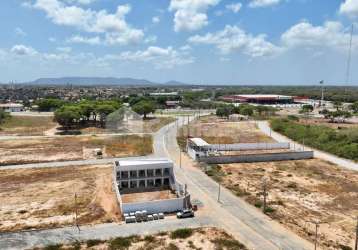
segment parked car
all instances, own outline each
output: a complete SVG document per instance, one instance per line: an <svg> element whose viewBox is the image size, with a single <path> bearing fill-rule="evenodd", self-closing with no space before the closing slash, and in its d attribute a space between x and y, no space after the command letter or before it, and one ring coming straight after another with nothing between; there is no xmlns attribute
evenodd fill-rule
<svg viewBox="0 0 358 250"><path fill-rule="evenodd" d="M178 219L183 218L195 217L194 216L194 211L191 209L186 209L182 210L183 211L177 213L177 217Z"/></svg>

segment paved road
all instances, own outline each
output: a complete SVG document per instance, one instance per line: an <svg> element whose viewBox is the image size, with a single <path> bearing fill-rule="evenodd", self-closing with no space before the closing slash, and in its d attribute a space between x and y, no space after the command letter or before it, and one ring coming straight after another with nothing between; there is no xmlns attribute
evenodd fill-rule
<svg viewBox="0 0 358 250"><path fill-rule="evenodd" d="M144 235L158 233L162 231L170 231L179 228L185 228L189 227L192 228L208 226L212 226L213 224L211 219L207 217L194 218L192 219L179 220L174 217L168 217L163 220L131 224L114 224L116 223L103 224L92 226L82 226L80 234L76 227L69 227L37 231L32 231L13 233L0 234L0 249L5 250L5 249L10 250L27 249L41 245L48 245L58 243L65 243L72 242L77 240L100 239L104 240L115 237L124 237L132 235Z"/></svg>
<svg viewBox="0 0 358 250"><path fill-rule="evenodd" d="M271 129L268 122L266 121L259 121L258 124L259 129L264 133L270 136L279 142L287 142L291 143L291 148L296 150L298 149L302 150L302 149L315 151L314 152L314 156L317 158L323 159L329 161L338 165L344 168L345 168L353 170L358 171L358 164L353 161L336 156L316 149L305 146L294 141L276 132Z"/></svg>
<svg viewBox="0 0 358 250"><path fill-rule="evenodd" d="M263 249L267 250L276 249L294 250L303 249L312 249L312 245L308 242L289 231L263 214L258 210L232 194L228 189L221 188L220 204L217 200L218 186L219 185L197 168L193 166L196 164L183 154L182 161L183 168L180 168L178 163L175 167L175 172L179 181L188 185L188 189L193 199L204 205L200 210L197 217L191 220L185 220L179 221L175 219L166 219L162 221L157 221L148 223L124 225L112 224L105 224L93 226L82 227L80 236L72 227L48 230L14 233L0 234L0 249L22 249L41 244L51 244L78 239L90 239L97 238L106 239L117 236L127 236L133 234L140 234L153 233L165 230L171 230L182 227L217 226L226 230L251 249ZM176 136L177 126L183 123L184 119L180 117L179 121L173 123L163 128L156 133L154 137L154 155L157 157L169 157L177 163L179 162L179 150L176 140ZM72 165L95 164L111 163L114 159L96 160L38 164L29 164L21 166L10 166L15 168L24 167L36 167L51 166L56 167Z"/></svg>
<svg viewBox="0 0 358 250"><path fill-rule="evenodd" d="M163 157L169 157L176 163L175 172L177 179L181 182L187 184L188 188L193 200L198 200L204 204L203 213L208 215L215 220L217 224L232 234L243 243L252 249L309 249L313 248L312 244L294 234L269 218L260 211L234 195L228 190L221 187L220 203L217 201L218 197L218 184L215 182L195 166L196 163L189 159L186 155L182 154L182 168L178 166L180 156L179 149L176 141L177 123L171 125L155 134L154 139L155 151L156 155Z"/></svg>

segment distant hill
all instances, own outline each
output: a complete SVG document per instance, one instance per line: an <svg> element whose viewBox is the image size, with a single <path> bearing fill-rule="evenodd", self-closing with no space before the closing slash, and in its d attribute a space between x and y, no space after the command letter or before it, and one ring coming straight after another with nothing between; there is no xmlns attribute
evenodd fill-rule
<svg viewBox="0 0 358 250"><path fill-rule="evenodd" d="M171 81L164 83L158 83L154 82L144 79L126 78L104 77L63 77L59 78L40 78L36 80L31 82L27 82L27 84L42 85L63 85L67 84L78 85L113 85L134 86L138 86L159 85L163 85L161 84L170 85L184 85L184 83L179 82L175 81Z"/></svg>

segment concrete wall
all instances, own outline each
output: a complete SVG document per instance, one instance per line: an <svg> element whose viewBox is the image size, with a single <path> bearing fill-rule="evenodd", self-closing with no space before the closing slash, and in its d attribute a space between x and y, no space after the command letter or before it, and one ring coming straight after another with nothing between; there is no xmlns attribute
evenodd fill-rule
<svg viewBox="0 0 358 250"><path fill-rule="evenodd" d="M175 212L181 210L183 210L185 205L186 199L185 197L180 197L180 198L152 201L145 202L129 203L122 203L122 213L128 213L138 211L145 210L149 213L161 213L159 212L166 213Z"/></svg>
<svg viewBox="0 0 358 250"><path fill-rule="evenodd" d="M213 144L207 147L211 150L222 151L226 151L255 150L262 150L283 149L289 149L291 144L287 143L239 143L235 144Z"/></svg>
<svg viewBox="0 0 358 250"><path fill-rule="evenodd" d="M211 164L218 164L223 163L221 164L230 163L236 163L255 162L259 162L280 161L291 160L312 159L314 156L313 151L300 151L298 152L284 152L280 153L260 154L241 155L231 156L212 156L202 157L198 160L204 162Z"/></svg>

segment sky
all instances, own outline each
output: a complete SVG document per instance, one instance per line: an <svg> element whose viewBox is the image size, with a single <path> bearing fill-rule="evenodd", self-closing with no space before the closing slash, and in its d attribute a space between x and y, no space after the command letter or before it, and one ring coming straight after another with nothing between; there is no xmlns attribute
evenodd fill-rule
<svg viewBox="0 0 358 250"><path fill-rule="evenodd" d="M198 84L316 84L322 79L328 84L358 84L358 0L105 0L13 0L0 2L0 82L25 82L44 77L84 76L145 78L152 81L161 82L172 80ZM347 81L346 77L351 27L353 23L353 30L350 73Z"/></svg>

